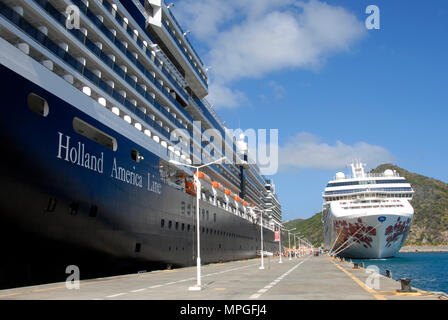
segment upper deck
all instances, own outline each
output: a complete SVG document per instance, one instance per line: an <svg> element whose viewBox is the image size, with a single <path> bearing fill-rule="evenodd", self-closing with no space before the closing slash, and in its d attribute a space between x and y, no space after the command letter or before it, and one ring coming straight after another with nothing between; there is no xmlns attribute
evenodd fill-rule
<svg viewBox="0 0 448 320"><path fill-rule="evenodd" d="M399 197L412 198L413 190L409 182L403 177L402 177L396 172L389 169L382 173L364 173L364 164L358 162L351 165L352 169L352 175L346 176L343 172L338 172L334 179L330 180L326 187L323 195L324 199L328 201L364 197Z"/></svg>

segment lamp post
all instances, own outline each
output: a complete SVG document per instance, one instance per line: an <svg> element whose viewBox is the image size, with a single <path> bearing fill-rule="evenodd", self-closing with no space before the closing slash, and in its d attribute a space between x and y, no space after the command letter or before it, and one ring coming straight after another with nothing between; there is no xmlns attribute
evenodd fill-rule
<svg viewBox="0 0 448 320"><path fill-rule="evenodd" d="M281 241L281 231L282 227L283 227L281 223L278 222L273 219L272 221L278 225L279 227L279 257L280 255L279 259L279 263L282 263L282 258Z"/></svg>
<svg viewBox="0 0 448 320"><path fill-rule="evenodd" d="M296 238L297 234L293 234L294 240L294 248L295 258L297 258L297 251L296 242Z"/></svg>
<svg viewBox="0 0 448 320"><path fill-rule="evenodd" d="M290 235L290 231L296 230L296 228L291 229L287 230L288 231L288 235L289 249L289 260L291 260L291 250Z"/></svg>
<svg viewBox="0 0 448 320"><path fill-rule="evenodd" d="M264 212L273 208L275 207L273 205L273 207L265 209L259 209L255 208L256 211L257 209L260 213L261 220L260 218L261 224L260 230L261 238L261 249L260 253L261 257L261 267L260 265L259 269L264 269L264 256L263 251L264 253L263 238L263 214Z"/></svg>
<svg viewBox="0 0 448 320"><path fill-rule="evenodd" d="M197 282L196 286L190 287L189 288L190 291L201 291L201 269L200 246L200 215L199 202L201 191L201 185L199 179L199 169L213 164L222 161L227 157L224 157L209 163L197 166L182 163L174 160L168 161L173 164L178 165L194 168L196 169L196 174L194 178L197 187L196 194L196 212L197 226L196 230L197 234Z"/></svg>

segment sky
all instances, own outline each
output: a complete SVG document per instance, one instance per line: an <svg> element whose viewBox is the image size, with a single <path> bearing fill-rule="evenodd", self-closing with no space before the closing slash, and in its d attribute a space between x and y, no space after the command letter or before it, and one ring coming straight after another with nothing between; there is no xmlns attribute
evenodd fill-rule
<svg viewBox="0 0 448 320"><path fill-rule="evenodd" d="M183 29L191 31L187 36L209 70L209 100L228 128L278 129L279 165L277 173L272 176L281 205L284 220L310 217L321 210L323 189L338 171L348 172L347 164L353 159L359 158L371 169L382 163L393 163L407 170L448 182L448 137L447 133L448 105L448 1L442 0L327 0L177 0L172 10ZM372 13L365 10L370 5L376 5L379 10L379 29L368 29L365 22Z"/></svg>

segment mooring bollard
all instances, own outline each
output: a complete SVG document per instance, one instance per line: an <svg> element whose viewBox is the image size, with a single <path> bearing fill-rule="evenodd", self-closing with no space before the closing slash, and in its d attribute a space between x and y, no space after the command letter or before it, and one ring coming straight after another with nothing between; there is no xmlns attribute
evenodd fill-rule
<svg viewBox="0 0 448 320"><path fill-rule="evenodd" d="M392 277L391 274L390 270L386 269L386 277L391 278Z"/></svg>
<svg viewBox="0 0 448 320"><path fill-rule="evenodd" d="M411 286L411 279L407 278L402 278L400 279L401 285L401 289L397 290L399 292L416 292L416 290L413 290Z"/></svg>

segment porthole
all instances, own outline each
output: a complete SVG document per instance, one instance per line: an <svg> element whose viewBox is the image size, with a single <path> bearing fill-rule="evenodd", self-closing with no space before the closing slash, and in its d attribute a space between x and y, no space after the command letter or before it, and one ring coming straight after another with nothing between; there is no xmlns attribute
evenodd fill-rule
<svg viewBox="0 0 448 320"><path fill-rule="evenodd" d="M27 100L28 106L30 110L44 117L47 117L49 113L49 107L47 101L41 97L31 92L28 96Z"/></svg>
<svg viewBox="0 0 448 320"><path fill-rule="evenodd" d="M57 199L53 197L50 197L45 210L48 212L54 212L56 207L57 201Z"/></svg>
<svg viewBox="0 0 448 320"><path fill-rule="evenodd" d="M143 160L143 156L140 155L140 152L134 149L132 149L131 152L131 156L132 160L133 160L138 163L142 160Z"/></svg>
<svg viewBox="0 0 448 320"><path fill-rule="evenodd" d="M91 217L95 217L97 216L98 208L96 205L92 205L89 212L89 216Z"/></svg>
<svg viewBox="0 0 448 320"><path fill-rule="evenodd" d="M69 214L72 215L76 215L78 211L79 207L79 203L77 202L72 202L69 207Z"/></svg>
<svg viewBox="0 0 448 320"><path fill-rule="evenodd" d="M76 117L73 120L73 127L75 131L79 134L84 136L91 140L96 142L114 151L118 150L117 149L117 143L116 139L112 137L91 125L84 121Z"/></svg>

